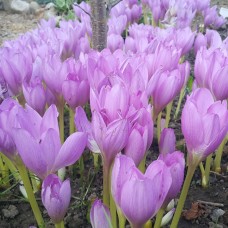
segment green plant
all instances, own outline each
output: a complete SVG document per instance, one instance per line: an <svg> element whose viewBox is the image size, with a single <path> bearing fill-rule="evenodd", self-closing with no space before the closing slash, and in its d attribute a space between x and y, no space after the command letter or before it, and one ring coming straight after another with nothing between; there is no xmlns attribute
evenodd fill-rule
<svg viewBox="0 0 228 228"><path fill-rule="evenodd" d="M65 14L69 13L67 12L72 9L72 5L74 2L74 0L55 0L56 9L61 13Z"/></svg>
<svg viewBox="0 0 228 228"><path fill-rule="evenodd" d="M74 14L72 6L75 1L73 0L55 0L55 2L56 8L59 13L60 14L65 16L63 17L67 20L71 20L75 19L75 14Z"/></svg>

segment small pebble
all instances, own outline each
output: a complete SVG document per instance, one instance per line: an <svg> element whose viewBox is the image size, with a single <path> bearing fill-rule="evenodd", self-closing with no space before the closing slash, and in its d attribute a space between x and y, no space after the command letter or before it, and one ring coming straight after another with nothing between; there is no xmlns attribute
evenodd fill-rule
<svg viewBox="0 0 228 228"><path fill-rule="evenodd" d="M219 216L220 218L223 214L224 216L225 211L221 209L216 209L214 210L213 211L213 212L211 216L212 221L216 223L218 222Z"/></svg>
<svg viewBox="0 0 228 228"><path fill-rule="evenodd" d="M16 206L12 205L9 205L8 209L2 209L3 216L6 218L11 218L11 219L15 217L15 216L19 214L19 212Z"/></svg>

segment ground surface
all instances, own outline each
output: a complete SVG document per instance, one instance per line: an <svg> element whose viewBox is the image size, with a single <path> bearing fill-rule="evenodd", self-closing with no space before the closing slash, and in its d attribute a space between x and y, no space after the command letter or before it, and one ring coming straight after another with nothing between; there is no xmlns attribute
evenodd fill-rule
<svg viewBox="0 0 228 228"><path fill-rule="evenodd" d="M228 162L228 146L226 146L223 156L223 167L224 167L222 175L216 175L211 172L210 187L204 190L200 185L200 173L198 170L195 174L185 206L186 211L191 208L191 204L195 202L191 210L185 213L185 217L191 220L186 220L183 216L180 222L178 228L189 228L224 227L224 228L228 227L228 174L226 170ZM71 206L65 219L66 227L72 228L77 227L81 227L85 228L90 227L88 220L87 207L93 199L101 196L102 176L101 170L98 172L92 168L92 157L89 153L85 153L85 168L84 179L81 179L81 175L77 174L72 178L72 174L71 174L73 197L72 196ZM0 189L0 228L27 228L30 226L35 224L34 218L29 205L21 196L18 190L18 185L16 185L11 189ZM14 14L9 14L3 11L0 11L0 46L5 41L11 39L15 39L18 35L34 28L36 28L39 17L31 17ZM148 155L148 159L147 163L149 164L151 160L156 159L158 154L156 139L154 142ZM174 128L178 140L180 141L182 137L180 130L180 119L176 121L172 121L170 126ZM36 195L46 221L49 227L53 227L44 208L41 206L40 195L39 191ZM228 0L218 0L212 2L224 7L228 7ZM218 209L224 210L225 214L216 221L216 212L218 215ZM219 31L223 37L227 37L227 28L226 26L219 30ZM79 173L78 167L75 168L75 173ZM185 151L184 144L181 149Z"/></svg>
<svg viewBox="0 0 228 228"><path fill-rule="evenodd" d="M31 17L27 15L14 14L10 14L4 11L1 11L0 9L0 44L1 46L3 42L10 39L15 39L20 35L18 34L22 34L34 28L36 28L39 17Z"/></svg>

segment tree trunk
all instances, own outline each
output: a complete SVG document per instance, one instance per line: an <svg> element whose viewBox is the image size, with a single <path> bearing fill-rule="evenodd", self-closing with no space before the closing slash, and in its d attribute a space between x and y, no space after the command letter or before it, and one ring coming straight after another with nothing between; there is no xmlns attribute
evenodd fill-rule
<svg viewBox="0 0 228 228"><path fill-rule="evenodd" d="M98 50L98 51L102 51L107 45L107 13L106 4L107 0L91 0L91 10L92 30L92 48Z"/></svg>

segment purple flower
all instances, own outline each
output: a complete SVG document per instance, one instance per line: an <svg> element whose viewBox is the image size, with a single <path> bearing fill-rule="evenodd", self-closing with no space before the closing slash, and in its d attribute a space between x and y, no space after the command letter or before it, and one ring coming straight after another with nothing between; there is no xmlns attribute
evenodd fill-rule
<svg viewBox="0 0 228 228"><path fill-rule="evenodd" d="M124 117L126 116L129 109L129 101L130 97L126 87L123 83L117 83L112 86L103 86L98 94L92 90L91 91L90 99L91 105L91 110L93 111L94 110L101 111L106 114L105 115L107 119L107 122L110 122L118 118L120 117L118 116ZM116 97L117 95L120 99L115 99Z"/></svg>
<svg viewBox="0 0 228 228"><path fill-rule="evenodd" d="M55 96L62 95L62 86L63 82L66 78L68 74L67 63L67 61L62 62L60 58L56 55L52 55L54 56L49 56L48 59L44 59L43 62L43 78L47 86Z"/></svg>
<svg viewBox="0 0 228 228"><path fill-rule="evenodd" d="M165 155L171 153L175 151L176 139L175 134L173 129L169 128L166 128L162 130L160 139L159 144L159 150L160 154Z"/></svg>
<svg viewBox="0 0 228 228"><path fill-rule="evenodd" d="M194 31L193 33L190 27L185 27L187 28L180 29L176 31L176 43L177 47L181 48L181 55L184 55L188 53L191 49L192 48L195 36L195 35Z"/></svg>
<svg viewBox="0 0 228 228"><path fill-rule="evenodd" d="M107 47L113 52L118 49L122 49L124 44L124 41L121 35L114 34L110 34L107 39Z"/></svg>
<svg viewBox="0 0 228 228"><path fill-rule="evenodd" d="M153 136L153 122L151 116L151 111L152 110L148 111L144 108L142 108L139 112L139 116L135 122L132 128L128 138L127 143L124 149L124 154L132 158L137 166L138 166L141 161L144 157L152 142Z"/></svg>
<svg viewBox="0 0 228 228"><path fill-rule="evenodd" d="M203 12L204 19L204 23L205 27L211 26L215 28L219 28L221 26L225 23L225 19L224 18L219 16L217 12L217 7L216 5L210 8L206 8Z"/></svg>
<svg viewBox="0 0 228 228"><path fill-rule="evenodd" d="M13 137L18 151L25 165L33 172L43 180L48 174L54 173L61 168L74 164L80 157L86 145L87 139L86 134L79 132L75 133L68 137L62 146L60 140L58 123L57 119L58 115L56 107L53 104L44 114L43 118L34 110L28 106L27 106L25 110L21 108L18 113L17 118L21 128L15 128L13 132Z"/></svg>
<svg viewBox="0 0 228 228"><path fill-rule="evenodd" d="M175 151L176 138L175 137L174 130L169 128L164 128L166 129L163 129L159 143L159 150L160 154L158 159L162 160L170 171L172 179L172 183L167 195L163 204L163 208L165 209L170 201L175 198L180 191L183 183L184 178L184 174L185 162L184 155L183 153L179 151Z"/></svg>
<svg viewBox="0 0 228 228"><path fill-rule="evenodd" d="M80 106L76 110L76 114L75 121L77 129L88 134L88 141L87 145L93 152L100 153L105 161L105 164L109 167L111 164L117 153L119 153L126 145L129 133L130 125L128 120L120 118L113 121L109 123L105 121L101 113L94 111L92 117L92 124L87 120L86 115L84 111Z"/></svg>
<svg viewBox="0 0 228 228"><path fill-rule="evenodd" d="M199 51L201 47L207 47L207 39L202 33L198 33L198 34L195 40L194 47L194 51L195 55L196 55L198 51Z"/></svg>
<svg viewBox="0 0 228 228"><path fill-rule="evenodd" d="M227 133L228 127L228 120L227 101L220 102L220 101L215 102L212 95L208 89L202 88L201 89L197 89L188 97L182 112L182 116L181 121L182 131L187 145L189 156L189 165L198 165L199 162L203 160L217 148Z"/></svg>
<svg viewBox="0 0 228 228"><path fill-rule="evenodd" d="M227 65L223 67L215 73L215 74L210 82L210 87L212 92L216 99L217 100L226 100L228 97L228 76L227 78L228 72L228 63Z"/></svg>
<svg viewBox="0 0 228 228"><path fill-rule="evenodd" d="M72 109L75 110L76 107L85 105L89 99L89 85L86 72L86 69L80 61L76 62L71 59L73 61L68 61L69 75L68 73L67 77L65 81L63 81L62 88L63 97Z"/></svg>
<svg viewBox="0 0 228 228"><path fill-rule="evenodd" d="M5 154L7 157L13 161L16 161L18 153L16 149L16 146L13 139L13 134L12 132L13 128L18 126L18 123L15 117L17 114L20 107L20 105L14 100L10 98L7 98L1 103L0 108L0 148L1 152Z"/></svg>
<svg viewBox="0 0 228 228"><path fill-rule="evenodd" d="M210 7L210 0L196 0L196 3L197 11L202 11Z"/></svg>
<svg viewBox="0 0 228 228"><path fill-rule="evenodd" d="M219 49L211 50L212 49L207 50L206 48L201 48L198 52L196 58L194 71L197 84L201 87L204 87L210 90L214 96L217 100L222 100L227 99L228 95L227 89L228 87L228 81L226 76L227 74L228 68L228 59L224 53Z"/></svg>
<svg viewBox="0 0 228 228"><path fill-rule="evenodd" d="M42 190L41 194L42 202L53 222L56 224L62 221L66 213L70 203L71 195L71 191L70 182L68 179L63 182L54 174L49 174L44 180L42 186Z"/></svg>
<svg viewBox="0 0 228 228"><path fill-rule="evenodd" d="M169 153L165 155L160 155L159 158L160 159L165 163L170 172L172 179L172 183L167 194L163 204L163 208L166 208L169 202L177 196L181 189L184 179L185 160L184 155L182 152L178 151L172 151L172 153Z"/></svg>
<svg viewBox="0 0 228 228"><path fill-rule="evenodd" d="M75 125L78 131L81 132L85 132L88 136L87 146L92 152L97 153L101 153L101 152L93 136L92 132L92 128L91 124L88 120L85 112L82 107L78 107L77 109L76 107L75 121Z"/></svg>
<svg viewBox="0 0 228 228"><path fill-rule="evenodd" d="M90 211L90 220L92 227L93 228L111 228L111 217L109 209L101 202L101 200L96 199L93 204Z"/></svg>
<svg viewBox="0 0 228 228"><path fill-rule="evenodd" d="M127 16L125 15L120 15L122 16L111 18L109 19L108 24L109 27L108 34L112 34L121 35L122 33L125 29L127 25Z"/></svg>
<svg viewBox="0 0 228 228"><path fill-rule="evenodd" d="M31 76L32 72L32 58L31 54L26 48L22 51L23 50L16 51L18 50L13 50L8 48L4 48L1 54L0 67L0 73L4 78L7 84L10 94L11 95L18 95L21 91L22 86L22 82L25 80L29 80Z"/></svg>
<svg viewBox="0 0 228 228"><path fill-rule="evenodd" d="M171 102L180 91L184 84L185 79L185 75L182 75L180 70L177 69L170 72L168 71L159 70L153 75L148 84L148 95L151 95L153 104L154 120L158 115L165 107L167 105Z"/></svg>
<svg viewBox="0 0 228 228"><path fill-rule="evenodd" d="M41 115L43 115L45 110L46 100L46 93L42 84L42 80L41 82L40 78L36 77L36 78L28 84L29 83L24 82L22 87L23 89L23 94L27 103Z"/></svg>
<svg viewBox="0 0 228 228"><path fill-rule="evenodd" d="M110 166L117 153L119 153L126 145L129 134L129 120L120 118L113 121L108 124L106 123L105 122L102 116L99 112L95 111L93 112L92 121L92 133L95 140L96 141L99 148L104 159L107 163Z"/></svg>
<svg viewBox="0 0 228 228"><path fill-rule="evenodd" d="M153 162L147 169L145 174L142 174L136 167L133 160L124 155L119 154L116 158L114 164L112 174L112 185L111 190L115 201L118 206L122 211L133 227L143 227L143 224L147 222L151 218L155 215L163 203L166 196L168 192L172 182L171 175L169 170L163 161L159 160Z"/></svg>
<svg viewBox="0 0 228 228"><path fill-rule="evenodd" d="M157 45L155 46L155 50L152 52L154 52L153 57L149 63L153 66L149 66L152 68L150 77L152 77L154 73L155 74L157 70L161 69L169 71L171 71L177 68L181 55L181 50L180 48L178 49L174 46L166 42L161 42Z"/></svg>

